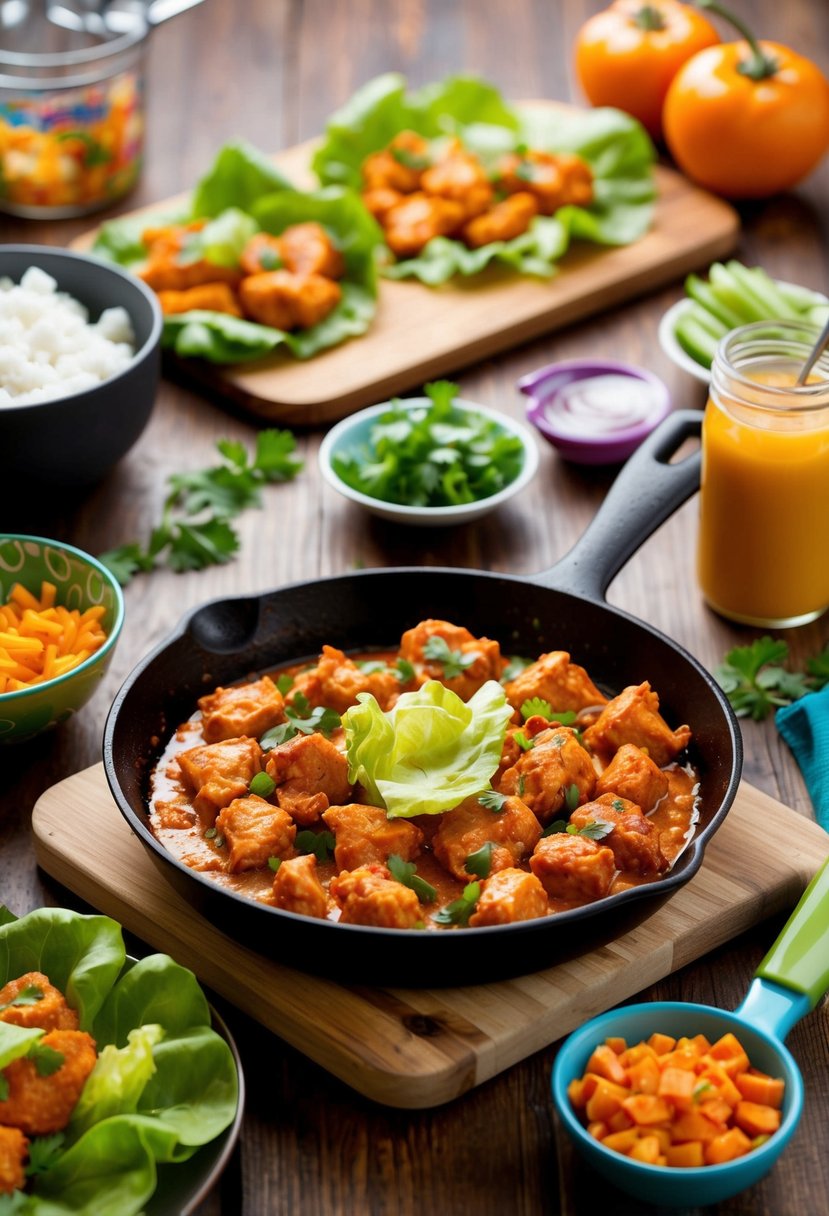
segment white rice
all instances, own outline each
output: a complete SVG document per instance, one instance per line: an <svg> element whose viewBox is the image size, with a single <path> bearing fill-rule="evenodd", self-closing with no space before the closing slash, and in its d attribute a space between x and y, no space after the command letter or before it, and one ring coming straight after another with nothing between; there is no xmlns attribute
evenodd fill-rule
<svg viewBox="0 0 829 1216"><path fill-rule="evenodd" d="M97 322L90 325L86 308L67 293L58 291L56 280L39 268L31 266L23 275L19 284L6 277L0 278L0 408L51 400L92 388L123 370L133 358L135 337L128 313L121 307L106 308Z"/></svg>

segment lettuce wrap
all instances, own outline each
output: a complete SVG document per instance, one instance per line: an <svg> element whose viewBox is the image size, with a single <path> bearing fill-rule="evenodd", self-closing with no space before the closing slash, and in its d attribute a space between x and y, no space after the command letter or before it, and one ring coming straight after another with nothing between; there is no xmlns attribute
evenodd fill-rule
<svg viewBox="0 0 829 1216"><path fill-rule="evenodd" d="M261 152L243 141L224 146L187 201L178 209L108 221L100 229L91 252L135 272L148 256L140 235L146 227L205 218L211 221L198 236L193 252L220 266L234 265L248 237L259 230L277 235L291 225L315 219L329 231L345 259L345 274L341 282L342 300L320 323L305 330L288 332L219 312L196 310L165 317L162 344L182 357L200 357L215 363L241 363L284 348L301 360L367 331L376 312L377 282L375 251L382 243L382 232L353 191L336 185L309 193L299 192Z"/></svg>
<svg viewBox="0 0 829 1216"><path fill-rule="evenodd" d="M137 1216L155 1191L159 1165L184 1161L233 1123L239 1099L238 1074L228 1044L212 1029L209 1006L193 974L165 955L153 955L135 963L127 958L119 924L106 917L81 915L64 909L41 909L19 919L0 907L0 987L30 970L43 972L79 1013L80 1027L94 1037L99 1055L66 1129L56 1136L30 1137L30 1176L26 1191L0 1196L0 1216ZM0 1022L0 1068L31 1050L43 1032Z"/></svg>
<svg viewBox="0 0 829 1216"><path fill-rule="evenodd" d="M392 278L414 277L429 285L439 285L455 275L474 275L495 261L522 273L550 278L573 238L604 245L623 245L642 237L651 222L655 193L651 169L655 154L649 136L633 118L613 108L553 111L539 107L508 106L494 87L474 78L454 77L409 94L404 76L390 72L368 82L330 119L324 140L313 157L313 168L322 183L361 189L361 166L369 154L385 147L400 130L412 130L430 140L453 135L486 162L524 146L544 151L576 153L589 163L594 175L594 199L589 207L564 206L552 216L536 216L527 232L514 239L470 249L458 240L436 236L417 256L385 265L383 275Z"/></svg>

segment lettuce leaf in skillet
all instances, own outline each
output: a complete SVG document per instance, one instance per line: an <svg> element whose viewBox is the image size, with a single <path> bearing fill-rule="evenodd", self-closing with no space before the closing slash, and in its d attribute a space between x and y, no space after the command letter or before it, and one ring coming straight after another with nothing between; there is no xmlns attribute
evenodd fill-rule
<svg viewBox="0 0 829 1216"><path fill-rule="evenodd" d="M302 360L367 331L376 312L377 276L374 250L382 244L382 232L354 193L338 186L307 193L296 190L262 152L239 141L222 147L210 169L179 208L110 221L101 227L92 252L134 271L147 259L140 233L151 224L178 223L205 216L212 221L201 244L203 255L220 265L232 264L232 255L253 231L262 230L277 235L290 225L316 219L331 233L344 256L346 267L340 303L320 323L305 330L288 332L218 312L197 310L165 317L162 345L183 357L200 357L219 364L242 363L283 348Z"/></svg>
<svg viewBox="0 0 829 1216"><path fill-rule="evenodd" d="M137 963L127 960L119 925L105 916L85 916L62 909L40 909L18 920L0 908L0 986L32 969L43 972L79 1012L80 1026L95 1038L99 1056L67 1128L57 1137L32 1138L31 1159L40 1163L26 1193L0 1198L16 1216L138 1216L156 1190L159 1164L182 1162L224 1130L234 1119L238 1101L238 1080L230 1047L211 1028L209 1007L194 976L165 955L153 955ZM0 1064L23 1053L12 1040L22 1029L0 1021Z"/></svg>
<svg viewBox="0 0 829 1216"><path fill-rule="evenodd" d="M655 194L651 171L655 151L644 129L626 114L612 109L555 111L533 105L508 107L495 88L475 78L455 77L408 94L404 77L390 72L367 83L330 120L325 139L313 158L313 168L323 183L341 183L359 191L362 163L370 153L386 146L399 131L409 128L429 139L453 135L486 160L524 145L541 150L576 153L588 162L594 174L595 199L588 208L567 205L551 216L537 216L526 233L512 240L493 242L473 251L456 239L435 237L419 255L384 266L383 275L392 278L414 277L435 286L458 274L475 275L492 263L500 263L522 273L550 278L573 238L606 245L626 244L641 237L650 225Z"/></svg>

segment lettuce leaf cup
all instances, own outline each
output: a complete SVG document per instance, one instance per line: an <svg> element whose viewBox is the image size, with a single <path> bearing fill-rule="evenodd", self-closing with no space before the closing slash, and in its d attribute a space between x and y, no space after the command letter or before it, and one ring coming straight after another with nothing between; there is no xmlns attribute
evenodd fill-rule
<svg viewBox="0 0 829 1216"><path fill-rule="evenodd" d="M156 1190L160 1169L185 1162L234 1123L240 1099L239 1076L230 1046L212 1029L210 1008L193 974L165 955L155 954L136 962L127 958L119 924L108 918L52 908L37 910L19 919L0 906L0 986L31 971L41 971L77 1011L81 1027L96 1040L98 1057L65 1130L52 1136L30 1136L27 1190L0 1196L0 1216L139 1216ZM44 1031L0 1021L0 1070L31 1051Z"/></svg>
<svg viewBox="0 0 829 1216"><path fill-rule="evenodd" d="M564 205L551 215L537 215L523 234L470 249L461 240L436 235L418 255L390 262L381 271L387 278L415 278L429 285L439 285L456 275L473 276L494 262L505 265L522 274L550 277L573 239L609 246L629 244L645 234L651 222L655 190L651 174L655 152L646 131L633 119L616 109L571 110L507 104L495 88L475 78L456 77L407 93L405 77L389 72L367 83L330 119L324 140L313 157L313 169L323 184L362 189L362 166L367 157L388 145L401 131L412 131L430 141L454 137L489 166L504 154L529 147L544 152L576 154L589 165L593 178L593 198L588 206Z"/></svg>
<svg viewBox="0 0 829 1216"><path fill-rule="evenodd" d="M184 224L205 218L209 221L187 252L223 268L235 266L248 239L259 231L277 236L290 226L315 220L331 235L345 262L345 272L340 284L343 295L332 311L318 323L299 330L280 329L222 312L198 308L166 316L161 344L182 357L197 357L219 364L237 364L283 349L303 360L369 330L377 307L377 275L375 251L382 243L382 233L355 193L338 185L307 193L297 190L267 157L246 142L225 144L186 202L176 209L116 219L102 225L91 251L134 272L147 261L147 249L141 237L144 230L164 224Z"/></svg>

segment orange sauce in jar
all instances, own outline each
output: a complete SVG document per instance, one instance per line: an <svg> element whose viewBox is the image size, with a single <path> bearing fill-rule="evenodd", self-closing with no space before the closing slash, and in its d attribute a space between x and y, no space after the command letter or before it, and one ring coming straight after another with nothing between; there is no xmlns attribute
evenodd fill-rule
<svg viewBox="0 0 829 1216"><path fill-rule="evenodd" d="M819 616L829 605L829 373L819 364L802 388L794 384L810 347L805 342L802 352L776 350L770 340L765 355L754 349L741 363L739 337L763 324L737 330L721 345L712 375L712 391L703 419L698 574L702 594L713 609L730 619L759 626L780 627L804 623Z"/></svg>

